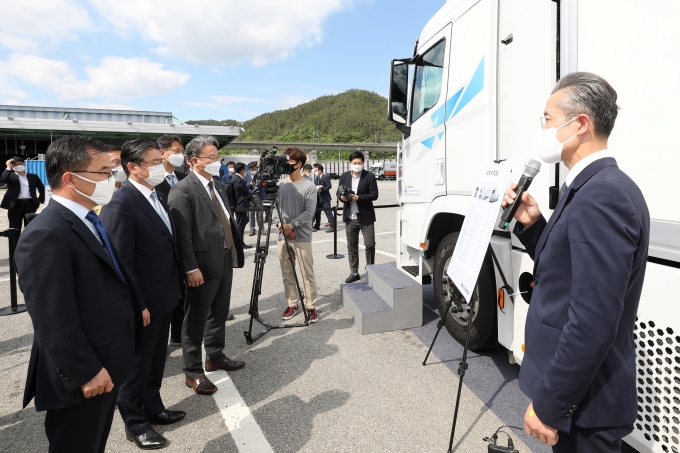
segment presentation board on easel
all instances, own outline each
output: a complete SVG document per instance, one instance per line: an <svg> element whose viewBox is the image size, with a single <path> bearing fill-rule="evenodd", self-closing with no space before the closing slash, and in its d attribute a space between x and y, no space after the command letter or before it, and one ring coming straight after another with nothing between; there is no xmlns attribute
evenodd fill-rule
<svg viewBox="0 0 680 453"><path fill-rule="evenodd" d="M482 163L460 234L449 264L447 271L449 277L464 297L469 301L474 289L499 213L504 194L507 187L512 167L508 161L498 162Z"/></svg>

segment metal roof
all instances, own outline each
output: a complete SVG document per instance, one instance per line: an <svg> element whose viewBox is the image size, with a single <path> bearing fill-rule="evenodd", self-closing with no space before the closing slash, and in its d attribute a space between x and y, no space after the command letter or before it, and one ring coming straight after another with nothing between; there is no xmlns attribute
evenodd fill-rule
<svg viewBox="0 0 680 453"><path fill-rule="evenodd" d="M183 139L190 139L198 135L210 135L215 137L223 146L235 139L240 134L240 128L235 127L150 123L92 121L49 119L39 119L0 117L0 137L32 138L50 138L65 135L84 135L104 139L128 139L146 137L154 139L166 134L180 135Z"/></svg>

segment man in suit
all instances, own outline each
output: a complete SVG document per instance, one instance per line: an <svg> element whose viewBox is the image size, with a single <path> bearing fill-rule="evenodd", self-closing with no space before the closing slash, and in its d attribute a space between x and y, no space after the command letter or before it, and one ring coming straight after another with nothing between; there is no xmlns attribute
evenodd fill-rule
<svg viewBox="0 0 680 453"><path fill-rule="evenodd" d="M48 181L54 194L49 204L28 226L20 238L16 251L15 260L20 286L33 324L34 336L23 403L24 407L34 398L37 411L46 411L45 428L51 452L104 452L112 421L118 391L130 372L136 349L141 348L143 319L137 286L99 219L92 210L94 206L107 204L113 192L115 180L111 173L111 165L103 144L95 139L76 136L67 136L52 142L46 153L46 169Z"/></svg>
<svg viewBox="0 0 680 453"><path fill-rule="evenodd" d="M229 183L231 179L231 176L234 174L235 170L235 163L234 161L230 161L226 163L227 172L219 178L224 186L225 185Z"/></svg>
<svg viewBox="0 0 680 453"><path fill-rule="evenodd" d="M251 204L247 201L242 203L242 200L250 195L249 186L245 179L246 173L246 165L240 162L234 165L235 172L233 173L231 181L232 189L236 198L236 208L249 208ZM245 227L248 222L248 212L237 212L236 214L238 234L243 244ZM247 248L253 247L245 244L242 247Z"/></svg>
<svg viewBox="0 0 680 453"><path fill-rule="evenodd" d="M112 171L116 172L115 177L116 182L115 187L117 191L120 188L127 178L127 176L122 167L121 160L121 146L114 144L106 144L106 151L109 156L112 168ZM99 207L100 209L94 211L96 212L100 211L101 207Z"/></svg>
<svg viewBox="0 0 680 453"><path fill-rule="evenodd" d="M553 447L553 452L621 452L621 438L631 432L637 415L635 348L633 334L646 266L649 245L650 217L644 197L635 183L619 169L607 142L618 112L616 91L603 79L593 74L578 72L567 75L558 82L546 104L543 123L545 129L536 137L536 151L545 162L552 164L561 161L570 169L556 207L547 223L536 202L528 193L524 193L515 215L517 222L514 231L534 261L534 287L527 318L525 340L526 350L520 373L520 387L532 400L525 414L525 431ZM504 198L504 205L514 202L516 196L513 187Z"/></svg>
<svg viewBox="0 0 680 453"><path fill-rule="evenodd" d="M376 218L372 202L378 199L379 193L375 176L370 172L364 169L364 156L362 152L356 151L351 154L349 159L351 170L342 174L339 181L339 187L351 188L353 195L348 199L338 194L339 199L344 202L343 215L343 220L346 226L346 232L349 260L351 271L350 275L345 281L351 283L360 280L359 269L358 239L360 230L364 240L366 259L366 265L374 264L375 254L375 238L374 225Z"/></svg>
<svg viewBox="0 0 680 453"><path fill-rule="evenodd" d="M45 200L45 189L43 183L37 175L25 172L25 163L22 157L17 156L6 161L6 168L0 177L0 181L7 184L7 190L0 205L1 208L8 210L9 228L13 228L21 230L22 224L27 225L25 215L29 213L35 213L37 209ZM36 189L40 195L36 197Z"/></svg>
<svg viewBox="0 0 680 453"><path fill-rule="evenodd" d="M198 136L186 145L186 156L191 162L193 171L188 176L174 186L169 197L170 211L176 226L178 250L183 272L185 272L188 286L185 307L185 316L182 331L182 345L186 382L196 393L205 395L214 393L217 389L205 375L200 344L204 343L206 354L205 370L212 371L218 369L233 371L245 367L245 362L230 359L224 354L225 340L225 325L230 303L233 269L243 267L244 261L243 249L231 208L226 197L224 186L211 177L218 174L220 164L217 139L210 136Z"/></svg>
<svg viewBox="0 0 680 453"><path fill-rule="evenodd" d="M317 204L314 219L313 231L320 230L321 212L319 209L324 209L324 212L328 220L329 228L325 231L331 234L334 230L335 219L331 207L331 198L330 189L333 187L330 179L324 172L323 166L320 164L314 164L314 183L317 189Z"/></svg>
<svg viewBox="0 0 680 453"><path fill-rule="evenodd" d="M118 398L118 408L125 425L126 437L142 449L162 448L168 441L152 428L151 424L169 425L185 418L186 412L167 410L160 396L160 391L165 365L171 316L176 305L182 297L183 279L176 248L176 232L162 193L156 191L155 187L166 179L162 158L156 142L146 139L127 141L122 148L121 158L123 168L129 179L114 195L111 202L102 208L100 216L112 242L119 252L125 266L135 275L141 298L141 308L150 321L144 330L143 351L135 357L132 371L120 390Z"/></svg>
<svg viewBox="0 0 680 453"><path fill-rule="evenodd" d="M184 149L183 143L180 137L175 135L163 135L156 141L161 154L165 171L165 177L163 181L155 187L156 192L163 194L166 201L172 187L188 175L181 171L185 164ZM184 317L184 301L182 298L173 311L171 319L170 336L169 344L172 346L181 346L181 330ZM178 172L177 168L181 169Z"/></svg>

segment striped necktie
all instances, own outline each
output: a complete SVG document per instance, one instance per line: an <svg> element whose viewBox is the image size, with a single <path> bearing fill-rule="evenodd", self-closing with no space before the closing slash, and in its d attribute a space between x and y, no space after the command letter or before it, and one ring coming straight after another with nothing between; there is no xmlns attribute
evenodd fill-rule
<svg viewBox="0 0 680 453"><path fill-rule="evenodd" d="M172 233L172 229L170 225L169 220L166 216L163 208L159 200L155 191L153 191L150 196L154 204L156 210L159 216L163 221L170 232Z"/></svg>

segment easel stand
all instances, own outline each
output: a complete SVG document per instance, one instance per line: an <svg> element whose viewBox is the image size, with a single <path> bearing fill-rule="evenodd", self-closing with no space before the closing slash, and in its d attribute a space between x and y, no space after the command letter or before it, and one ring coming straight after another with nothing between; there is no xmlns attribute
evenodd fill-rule
<svg viewBox="0 0 680 453"><path fill-rule="evenodd" d="M14 266L14 255L20 232L20 230L11 228L0 233L0 236L8 237L9 245L9 265L10 287L10 306L0 309L0 316L13 315L27 311L25 304L18 304L18 300L16 274L16 270Z"/></svg>
<svg viewBox="0 0 680 453"><path fill-rule="evenodd" d="M298 293L304 316L304 323L272 325L259 317L259 298L261 291L264 271L264 267L269 248L274 207L276 207L278 214L280 220L282 217L280 207L276 201L274 193L274 199L263 200L263 209L257 213L262 221L262 213L266 208L270 212L265 242L262 245L262 230L258 229L257 243L255 257L255 269L249 311L250 317L249 330L244 332L247 344L251 344L270 331L274 329L279 329L301 327L305 327L309 325L309 317L304 303L305 295L301 288L295 268L295 256L291 251L287 236L283 235L289 260L293 268L293 272ZM253 336L252 334L253 324L255 320L265 327L265 330Z"/></svg>
<svg viewBox="0 0 680 453"><path fill-rule="evenodd" d="M445 319L448 313L461 313L468 310L469 314L464 347L462 359L458 368L459 380L456 400L453 420L449 444L447 452L452 453L453 444L462 389L464 376L468 367L467 358L472 320L474 315L475 303L474 297L470 302L466 303L465 299L456 288L452 285L454 289L448 294L449 300L446 309L439 319L437 326L437 330L430 347L422 364L425 365L440 332L445 323ZM500 274L504 284L502 288L508 292L514 305L514 292L509 285L499 264L492 247L489 247L494 263ZM445 273L445 277L449 280L449 276Z"/></svg>

